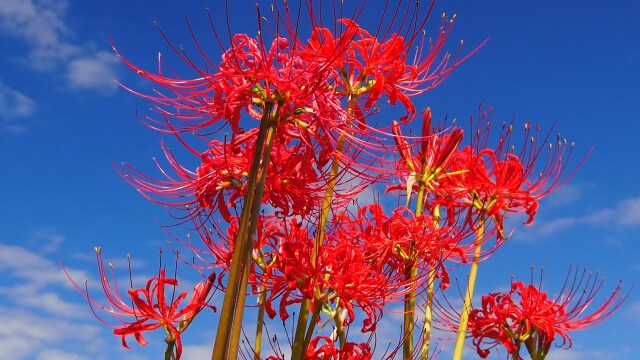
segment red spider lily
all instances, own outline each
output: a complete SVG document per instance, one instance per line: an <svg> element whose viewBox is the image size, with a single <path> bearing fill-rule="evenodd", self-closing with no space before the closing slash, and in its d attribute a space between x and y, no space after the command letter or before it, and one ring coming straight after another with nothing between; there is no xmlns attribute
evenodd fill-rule
<svg viewBox="0 0 640 360"><path fill-rule="evenodd" d="M254 130L237 137L234 141L225 143L215 140L210 141L208 150L199 154L195 149L188 147L191 152L199 157L201 163L195 172L183 167L171 152L165 149L165 154L171 171L158 166L165 179L155 179L141 173L130 166L125 164L125 179L137 188L146 197L153 201L179 209L189 208L189 217L203 215L205 219L218 212L228 223L232 216L230 209L236 209L247 193L247 181L256 146ZM302 142L290 140L284 144L277 138L272 148L262 200L262 203L271 205L277 213L287 216L295 215L308 216L318 208L328 182L333 179L338 190L335 195L336 201L348 202L364 185L347 187L343 185L352 177L342 175L338 178L328 176L329 169L320 167L318 155L314 150Z"/></svg>
<svg viewBox="0 0 640 360"><path fill-rule="evenodd" d="M438 202L449 207L466 207L485 217L493 219L495 224L499 243L505 238L503 222L506 215L514 213L525 213L528 217L524 224L531 224L538 209L540 200L563 185L575 172L580 165L570 174L564 174L570 159L573 145L568 146L566 140L561 141L559 134L556 144L548 144L548 150L545 154L545 146L539 144L539 127L532 136L531 124L525 124L525 143L517 154L511 144L512 127L503 125L503 132L500 137L498 146L494 149L486 147L487 135L482 139L479 129L474 138L475 143L456 152L449 162L449 172L455 174L441 179L440 186L437 193L439 198ZM546 142L547 136L541 142Z"/></svg>
<svg viewBox="0 0 640 360"><path fill-rule="evenodd" d="M334 341L330 338L325 336L319 336L312 339L307 350L305 358L307 360L368 360L372 359L372 352L368 343L358 343L348 342L340 349L336 349ZM320 344L322 340L325 344Z"/></svg>
<svg viewBox="0 0 640 360"><path fill-rule="evenodd" d="M355 321L355 308L360 308L365 314L362 331L374 331L386 298L391 296L398 286L394 285L394 280L388 278L388 272L377 264L367 260L362 250L355 246L349 238L342 238L343 234L331 232L327 233L327 239L320 249L314 263L312 259L314 240L305 227L295 219L287 219L281 222L281 230L268 233L268 244L260 250L260 259L256 259L263 272L255 275L255 283L265 288L268 293L265 306L268 315L272 318L279 314L280 319L285 320L289 317L288 306L299 303L304 299L311 300L313 307L322 307L332 303L346 311L345 326ZM279 305L277 313L272 303L279 300Z"/></svg>
<svg viewBox="0 0 640 360"><path fill-rule="evenodd" d="M100 248L96 248L99 273L104 294L109 303L108 305L102 305L90 297L87 290L83 290L67 275L74 285L88 301L92 311L98 320L105 324L114 328L114 335L121 336L123 347L130 349L126 341L127 336L133 335L139 344L144 346L148 343L143 336L144 332L151 331L162 327L167 334L168 352L173 350L173 344L175 344L175 358L179 359L182 352L181 334L185 331L193 319L204 307L208 307L207 302L215 277L214 273L204 282L200 282L194 287L191 299L186 305L180 307L182 302L188 297L188 292L180 292L176 297L175 290L179 281L175 278L166 278L164 269L160 269L158 276L149 279L144 288L135 289L131 288L127 291L128 301L123 299L115 277L113 265L109 264L111 275L111 281L109 281L106 268L103 262ZM105 321L95 312L96 308L113 315L122 325L113 325ZM170 302L167 302L167 294L171 294Z"/></svg>
<svg viewBox="0 0 640 360"><path fill-rule="evenodd" d="M400 156L396 165L397 175L406 179L405 184L394 185L387 188L386 192L401 190L405 190L408 197L422 185L429 193L438 187L438 179L447 176L446 172L449 160L456 153L463 136L463 130L454 127L449 134L433 134L431 127L431 112L428 107L424 113L422 135L414 144L408 144L406 137L402 135L399 123L394 122L392 128L394 140ZM419 151L414 156L411 151L416 145L420 145Z"/></svg>
<svg viewBox="0 0 640 360"><path fill-rule="evenodd" d="M221 121L229 122L234 135L243 133L240 123L241 111L246 110L248 114L258 119L262 117L265 103L272 101L278 104L279 121L283 121L293 115L295 110L327 98L333 93L327 90L329 86L324 73L317 65L303 62L289 47L290 40L276 35L268 50L261 37L257 40L246 34L237 34L232 37L230 47L223 52L221 63L215 63L205 55L199 43L194 38L195 44L207 64L213 71L199 68L182 52L169 43L179 57L200 76L192 79L184 79L174 76L165 76L161 71L162 65L159 58L158 74L153 74L138 67L116 52L125 64L140 75L157 84L164 90L156 90L157 95L146 95L127 89L149 100L164 120L159 121L150 119L150 126L163 131L178 132L186 132L212 126Z"/></svg>
<svg viewBox="0 0 640 360"><path fill-rule="evenodd" d="M219 278L221 282L231 265L233 252L238 231L239 217L233 216L226 231L221 231L218 227L214 232L212 228L205 229L201 226L197 226L199 236L206 249L202 249L196 244L179 241L184 245L192 250L201 264L192 264L201 270L215 268L220 271ZM284 222L275 215L265 215L259 217L256 238L254 242L253 253L253 262L251 266L250 278L250 282L253 287L260 285L262 276L259 271L256 271L256 266L263 270L272 262L272 258L280 245L280 235L283 231L282 226ZM224 289L224 285L220 283L220 286Z"/></svg>
<svg viewBox="0 0 640 360"><path fill-rule="evenodd" d="M364 248L366 261L391 269L397 273L402 274L412 267L416 266L425 271L434 270L441 282L442 289L448 287L449 281L448 273L444 265L444 260L459 258L464 262L464 251L458 244L461 239L453 229L448 227L442 227L430 216L426 214L415 216L408 209L400 207L394 210L392 216L386 216L381 206L376 204L360 208L354 221L350 221L343 217L338 218L337 222L341 223L341 236L354 238L362 242Z"/></svg>
<svg viewBox="0 0 640 360"><path fill-rule="evenodd" d="M482 307L471 311L469 321L473 342L481 358L486 358L492 348L502 344L510 354L518 354L523 343L533 359L544 359L557 337L562 339L558 346L571 347L571 339L568 332L593 327L606 319L622 304L626 297L622 292L621 284L616 287L610 296L594 311L586 315L587 308L591 305L604 282L591 274L587 275L585 270L579 277L576 271L572 280L568 277L564 287L558 296L551 298L537 287L519 282L512 282L511 290L506 293L492 293L482 297Z"/></svg>
<svg viewBox="0 0 640 360"><path fill-rule="evenodd" d="M300 56L307 61L319 59L333 68L333 79L339 92L349 96L365 97L364 104L356 107L357 118L361 119L362 109L367 112L385 93L391 105L400 100L406 111L405 119L411 119L416 110L410 97L429 90L438 85L452 69L467 58L453 58L447 53L437 62L451 29L452 21L443 16L441 26L434 41L429 43L429 48L425 50L424 35L421 43L417 44L419 35L415 29L423 29L431 11L432 3L428 14L416 23L403 18L402 23L415 30L404 36L396 32L383 41L379 41L377 32L374 36L361 27L352 19L340 19L336 21L343 27L338 35L326 28L315 26L307 45L300 47ZM414 47L419 48L414 55L410 54ZM390 25L385 36L390 32Z"/></svg>

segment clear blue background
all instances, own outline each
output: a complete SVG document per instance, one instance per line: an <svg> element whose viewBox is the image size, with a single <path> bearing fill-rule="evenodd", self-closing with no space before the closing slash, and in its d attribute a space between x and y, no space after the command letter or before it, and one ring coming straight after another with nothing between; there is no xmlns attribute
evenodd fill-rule
<svg viewBox="0 0 640 360"><path fill-rule="evenodd" d="M80 284L86 276L94 294L98 294L93 246L102 246L107 259L113 261L127 282L125 254L132 253L134 275L141 279L157 272L158 250L170 238L157 224L168 220L164 209L145 200L119 177L113 167L124 160L145 171L153 171L152 157L160 155L160 135L141 125L135 112L146 112L148 104L114 85L111 76L136 89L148 89L148 85L121 64L111 52L110 35L125 56L149 70L155 70L158 50L169 65L180 65L152 24L155 19L175 44L192 45L184 17L189 16L198 37L207 40L215 60L220 52L211 39L204 7L211 7L219 29L226 29L223 8L218 1L145 1L0 0L0 324L0 347L3 359L152 359L163 353L160 333L155 344L142 348L130 340L136 351L125 351L109 329L98 324L59 268L61 258ZM456 52L460 38L464 40L463 52L470 51L488 37L488 42L439 87L417 101L418 107L430 106L436 118L456 117L461 124L477 112L478 104L494 109L494 121L535 122L547 129L552 126L576 144L577 161L593 147L593 152L577 175L563 188L545 200L532 227L518 229L508 244L480 269L479 293L504 289L513 274L528 280L531 266L545 266L545 289L552 292L560 286L570 263L601 272L608 280L600 300L622 279L628 288L640 278L640 207L638 137L640 125L640 1L506 1L470 2L448 0L439 2L427 33L435 33L440 12L458 13L448 49ZM640 298L635 290L621 309L597 329L575 333L573 350L554 353L550 359L635 359L640 349L636 330L640 324ZM185 337L185 359L208 358L213 331L202 320ZM254 1L243 1L232 9L231 30L252 33L256 23ZM371 0L363 24L377 23L371 15L381 4Z"/></svg>

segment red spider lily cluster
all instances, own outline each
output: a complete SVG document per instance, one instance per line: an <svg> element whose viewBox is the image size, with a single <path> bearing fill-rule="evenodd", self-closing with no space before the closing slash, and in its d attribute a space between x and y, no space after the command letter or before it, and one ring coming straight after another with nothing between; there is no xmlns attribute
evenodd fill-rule
<svg viewBox="0 0 640 360"><path fill-rule="evenodd" d="M320 15L323 5L303 0L299 9L285 3L271 7L271 20L258 9L259 35L228 34L229 41L212 26L215 41L222 47L220 59L213 58L197 40L194 44L202 59L195 60L172 45L176 55L196 74L187 78L161 72L164 65L159 59L158 72L148 72L116 53L128 67L157 86L152 95L132 91L152 103L155 114L144 119L148 126L175 137L198 164L192 167L163 145L167 165L159 164L160 178L146 175L125 163L122 176L148 198L173 209L172 214L195 231L196 236L174 240L194 253L185 261L206 279L197 285L187 306L179 307L188 294L183 292L167 303L165 287L176 287L178 279L166 277L163 269L142 288L128 290L131 306L121 299L117 285L109 283L99 256L100 277L109 306L101 306L85 293L91 304L112 314L123 324L113 332L123 338L131 334L144 346L143 332L161 327L168 333L166 359L181 357L181 335L202 308L216 305L218 316L212 359L310 359L433 358L436 337L431 336L433 327L449 329L457 339L453 358L460 359L467 337L473 337L481 356L486 339L496 339L512 353L514 341L525 341L524 336L540 339L547 350L556 335L566 339L566 331L600 321L596 315L575 321L576 313L565 309L566 302L556 303L551 326L515 314L516 306L502 304L516 294L536 304L547 301L535 289L514 284L512 293L486 297L481 311L471 309L477 266L506 242L505 218L517 213L526 214L525 225L533 222L541 199L559 187L572 175L566 171L573 146L561 138L553 139L526 123L521 141L515 138L512 124L503 124L498 135L490 127L490 111L482 111L467 132L456 126L434 125L430 109L417 110L414 99L440 84L452 70L468 57L443 50L454 21L443 15L433 38L422 34L434 4L424 9L416 4L386 2L379 27L373 33L358 24L366 3L356 7L351 17L336 17L328 26ZM451 268L469 267L469 280L458 324L437 324L438 298L448 296ZM377 350L374 337L382 318L400 312L403 321L397 343ZM270 337L271 350L262 345L266 324L291 323L290 350L285 351ZM249 341L243 318L248 296L258 300L255 336ZM618 289L596 314L607 316L623 301ZM366 201L376 189L402 206L391 209L378 200ZM223 303L210 304L211 292L217 289L225 292ZM576 307L586 307L600 287L596 286ZM421 125L418 135L405 135ZM362 332L367 339L349 339ZM310 23L307 38L302 23ZM396 104L402 109L386 114ZM345 4L334 5L334 14Z"/></svg>
<svg viewBox="0 0 640 360"><path fill-rule="evenodd" d="M621 286L616 287L608 299L587 316L586 310L593 302L603 283L594 276L584 272L579 276L575 273L573 279L569 278L559 295L553 298L534 285L513 281L509 293L492 293L482 297L481 307L472 311L470 315L470 327L478 355L483 358L487 357L492 347L502 344L513 359L522 359L519 354L522 344L533 359L544 359L558 336L561 340L560 346L571 347L571 339L568 334L569 331L591 327L605 320L621 305L624 298Z"/></svg>

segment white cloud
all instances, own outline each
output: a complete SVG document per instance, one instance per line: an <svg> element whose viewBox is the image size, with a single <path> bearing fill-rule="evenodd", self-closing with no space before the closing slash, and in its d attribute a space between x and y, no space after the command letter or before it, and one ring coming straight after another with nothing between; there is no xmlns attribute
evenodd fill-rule
<svg viewBox="0 0 640 360"><path fill-rule="evenodd" d="M547 356L549 359L560 360L572 360L595 359L603 360L614 359L620 359L619 354L614 354L609 352L595 351L582 351L575 349L556 349L558 348L550 350Z"/></svg>
<svg viewBox="0 0 640 360"><path fill-rule="evenodd" d="M65 60L78 51L77 47L65 40L72 33L65 24L63 18L67 5L67 1L35 0L3 0L0 4L0 29L7 34L26 42L30 47L27 61L31 67L41 70L51 69L58 62Z"/></svg>
<svg viewBox="0 0 640 360"><path fill-rule="evenodd" d="M536 219L531 227L526 228L522 231L518 231L516 237L520 239L531 239L543 236L550 236L569 228L576 226L589 226L620 230L640 226L640 197L636 197L618 201L614 206L580 216L566 217L560 217L545 221Z"/></svg>
<svg viewBox="0 0 640 360"><path fill-rule="evenodd" d="M53 229L49 228L45 228L32 231L30 235L29 243L34 245L36 249L38 249L40 253L49 253L57 251L59 246L66 238Z"/></svg>
<svg viewBox="0 0 640 360"><path fill-rule="evenodd" d="M584 221L592 225L615 226L635 226L640 225L640 197L621 200L613 207L600 210L584 217Z"/></svg>
<svg viewBox="0 0 640 360"><path fill-rule="evenodd" d="M104 350L105 342L102 338L111 331L99 325L77 293L57 262L45 257L46 251L37 252L21 246L0 243L0 271L3 275L0 290L0 347L3 353L2 358L11 360L34 359L82 359L95 358ZM45 250L54 252L65 236L49 229L31 232L31 240L41 241L44 249L48 246L47 241L54 241L53 246ZM74 275L86 277L83 270L69 269Z"/></svg>
<svg viewBox="0 0 640 360"><path fill-rule="evenodd" d="M194 345L186 345L183 352L183 356L188 359L207 359L211 357L212 352L213 348L212 344L206 343L208 344Z"/></svg>
<svg viewBox="0 0 640 360"><path fill-rule="evenodd" d="M640 301L636 301L632 303L627 305L627 311L626 311L629 316L630 319L634 322L640 324Z"/></svg>
<svg viewBox="0 0 640 360"><path fill-rule="evenodd" d="M77 354L64 351L57 349L45 349L40 351L36 359L39 360L58 360L62 359L69 360L87 360L91 357L84 356Z"/></svg>
<svg viewBox="0 0 640 360"><path fill-rule="evenodd" d="M86 56L74 59L69 62L67 70L67 79L70 86L74 88L87 89L114 89L118 87L111 79L115 72L115 67L119 62L115 55L105 51L101 51L91 56Z"/></svg>
<svg viewBox="0 0 640 360"><path fill-rule="evenodd" d="M553 192L543 200L544 204L540 206L547 208L558 208L568 204L573 203L578 200L582 198L583 193L585 189L585 186L573 185L564 185Z"/></svg>
<svg viewBox="0 0 640 360"><path fill-rule="evenodd" d="M617 213L618 217L616 218L618 224L626 226L631 226L640 225L640 197L639 197L621 201L616 208Z"/></svg>
<svg viewBox="0 0 640 360"><path fill-rule="evenodd" d="M35 101L23 93L6 85L0 80L0 123L9 133L19 133L25 131L25 125L19 120L31 116L35 111L37 106Z"/></svg>
<svg viewBox="0 0 640 360"><path fill-rule="evenodd" d="M23 286L30 285L38 288L47 286L51 286L71 288L70 283L58 264L24 247L0 244L0 271L10 277L19 281ZM79 270L69 269L71 273L77 276L87 277L84 272Z"/></svg>
<svg viewBox="0 0 640 360"><path fill-rule="evenodd" d="M96 51L91 44L77 41L76 35L66 23L68 19L66 12L68 1L64 0L1 0L0 5L0 36L4 35L24 42L28 48L28 54L18 60L25 63L34 70L51 72L61 68L69 87L75 89L85 90L90 89L102 91L116 88L111 80L116 70L117 61L115 56L107 51Z"/></svg>
<svg viewBox="0 0 640 360"><path fill-rule="evenodd" d="M579 218L566 217L562 218L557 218L547 222L544 222L535 228L538 235L548 236L564 229L569 228L573 226L579 222Z"/></svg>
<svg viewBox="0 0 640 360"><path fill-rule="evenodd" d="M72 321L56 316L43 316L33 312L15 308L0 307L0 321L3 325L0 329L0 347L3 351L3 359L32 359L42 349L46 347L72 340L76 343L85 345L79 351L87 352L92 346L99 345L100 341L96 339L98 334L98 327L92 324L90 325Z"/></svg>

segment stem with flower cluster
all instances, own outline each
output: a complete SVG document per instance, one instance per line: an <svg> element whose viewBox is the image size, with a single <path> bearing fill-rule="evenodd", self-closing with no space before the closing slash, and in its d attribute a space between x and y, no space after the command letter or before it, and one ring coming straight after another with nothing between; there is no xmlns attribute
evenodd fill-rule
<svg viewBox="0 0 640 360"><path fill-rule="evenodd" d="M340 161L345 144L345 139L344 134L341 134L337 144L329 175L327 186L324 197L317 229L311 256L311 266L317 267L317 258L325 236L327 223L335 191L335 187L341 162ZM310 299L302 299L294 340L292 347L292 355L291 359L302 359L305 351L304 344L306 344L308 315L310 310L311 303ZM348 114L350 117L355 106L356 97L352 95L348 101ZM319 308L322 304L316 304Z"/></svg>
<svg viewBox="0 0 640 360"><path fill-rule="evenodd" d="M262 339L264 322L265 310L265 306L267 299L267 292L268 286L267 282L263 280L262 284L259 288L258 303L258 313L256 327L254 346L254 360L261 360L260 355L262 343ZM259 251L261 256L260 265L265 267L261 270L265 270L267 265L266 265L264 253L261 248Z"/></svg>
<svg viewBox="0 0 640 360"><path fill-rule="evenodd" d="M238 295L237 308L244 309L247 294L246 293L251 265L253 246L253 237L256 233L259 220L259 215L268 165L270 160L270 156L276 129L276 123L272 116L269 122L269 126L265 142L265 149L262 157L263 167L260 173L260 179L257 185L256 190L255 198L252 209L248 235L250 238L246 246L242 279ZM244 311L241 311L234 317L231 341L229 352L229 360L235 360L239 351L239 344L241 335L242 321Z"/></svg>
<svg viewBox="0 0 640 360"><path fill-rule="evenodd" d="M330 209L335 189L336 180L340 164L340 155L344 147L344 137L341 135L336 148L336 153L330 170L329 179L323 202L313 247L311 257L311 266L317 267L317 258L324 239ZM292 350L292 359L301 359L305 349L303 347L305 341L307 329L308 315L311 303L310 299L303 299L301 303L300 310ZM319 307L322 305L318 304L315 306Z"/></svg>
<svg viewBox="0 0 640 360"><path fill-rule="evenodd" d="M230 352L230 341L232 334L239 341L240 329L235 329L237 323L234 319L238 309L239 294L246 294L246 283L243 279L250 269L249 263L260 209L262 193L264 186L264 179L268 166L268 160L273 139L268 142L268 134L273 138L276 123L273 119L272 111L275 104L271 101L266 101L256 142L256 146L247 184L247 192L242 210L238 231L235 242L229 274L228 284L220 314L220 318L212 355L212 360L225 360L232 356L237 356ZM243 295L240 295L241 301L244 302ZM262 179L257 179L260 174ZM243 308L239 313L243 314Z"/></svg>
<svg viewBox="0 0 640 360"><path fill-rule="evenodd" d="M405 295L404 330L403 359L409 359L412 357L413 349L413 330L415 327L415 305L416 287L415 283L410 293ZM415 218L419 217L422 213L425 192L426 188L424 180L426 174L420 174L420 181L418 181L418 188L415 211ZM416 280L418 268L414 260L418 256L415 252L414 246L416 245L412 241L409 258L412 263L410 268L406 275L407 280L412 281Z"/></svg>
<svg viewBox="0 0 640 360"><path fill-rule="evenodd" d="M167 347L165 351L165 355L164 359L167 360L171 360L175 359L174 349L176 340L175 339L175 338L168 337L165 341L167 343Z"/></svg>
<svg viewBox="0 0 640 360"><path fill-rule="evenodd" d="M464 347L469 316L476 278L480 259L482 242L483 242L485 222L485 216L481 214L479 221L478 228L476 229L475 248L474 254L469 274L467 287L464 301L459 323L453 357L453 360L461 360L464 349Z"/></svg>
<svg viewBox="0 0 640 360"><path fill-rule="evenodd" d="M432 316L433 301L436 276L436 268L433 263L430 266L427 276L427 302L425 306L425 313L423 329L423 333L422 346L420 358L422 360L427 360L429 357ZM439 226L438 221L440 214L439 208L437 205L433 211L434 224L435 228Z"/></svg>

